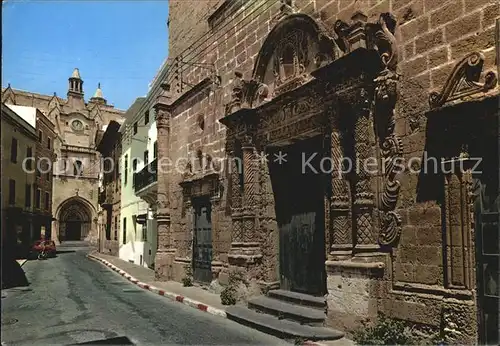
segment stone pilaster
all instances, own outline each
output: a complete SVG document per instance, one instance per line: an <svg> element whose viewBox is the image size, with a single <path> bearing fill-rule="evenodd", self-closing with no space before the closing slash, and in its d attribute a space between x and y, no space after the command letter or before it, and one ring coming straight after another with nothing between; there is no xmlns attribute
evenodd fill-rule
<svg viewBox="0 0 500 346"><path fill-rule="evenodd" d="M330 203L331 237L331 248L329 260L348 258L352 255L353 241L352 233L351 212L348 184L344 176L342 164L343 160L344 152L342 147L340 130L337 125L333 122L331 132L331 157L333 161L333 168L331 178L332 195Z"/></svg>
<svg viewBox="0 0 500 346"><path fill-rule="evenodd" d="M170 205L168 163L170 156L170 118L171 114L169 98L169 85L162 85L163 92L159 97L155 105L158 143L158 150L157 155L158 165L157 169L158 171L157 196L158 200L157 213L157 249L155 259L155 278L158 280L168 280L172 279L173 271L173 262L175 258L176 251L173 247L173 242L171 228L171 220Z"/></svg>
<svg viewBox="0 0 500 346"><path fill-rule="evenodd" d="M473 279L474 275L472 229L471 208L471 192L472 178L471 169L475 164L474 160L471 160L467 157L450 159L442 161L444 180L444 186L445 232L443 253L445 257L445 286L448 288L468 290L473 287Z"/></svg>
<svg viewBox="0 0 500 346"><path fill-rule="evenodd" d="M252 267L255 269L255 265L262 259L262 256L259 239L259 235L257 232L258 226L256 220L256 213L258 197L258 168L255 156L255 147L252 135L246 135L242 138L243 166L243 195L241 199L241 208L233 207L233 224L234 230L233 241L231 245L231 250L228 256L230 265L234 265L247 268Z"/></svg>
<svg viewBox="0 0 500 346"><path fill-rule="evenodd" d="M241 217L242 197L242 186L240 182L240 176L242 172L243 166L242 158L238 155L239 149L235 147L238 145L235 139L231 137L230 141L228 154L229 158L229 170L231 186L231 213L233 230L231 240L232 243L239 243L243 241L243 229Z"/></svg>
<svg viewBox="0 0 500 346"><path fill-rule="evenodd" d="M354 251L359 255L374 252L379 249L374 232L374 227L372 218L374 205L374 195L371 182L372 176L369 170L376 162L374 162L373 148L374 140L372 133L372 123L369 98L368 92L362 88L359 96L362 101L354 108L355 115L354 134L354 147L356 155L356 161L354 166L356 169L356 175L354 183L354 203L353 207L355 227Z"/></svg>

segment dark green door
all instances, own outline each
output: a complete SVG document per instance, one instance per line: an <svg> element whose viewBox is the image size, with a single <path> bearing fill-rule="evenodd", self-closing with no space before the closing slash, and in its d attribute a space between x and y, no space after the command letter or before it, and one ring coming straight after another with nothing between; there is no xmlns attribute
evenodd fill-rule
<svg viewBox="0 0 500 346"><path fill-rule="evenodd" d="M212 279L211 265L212 257L212 235L211 212L211 206L209 198L196 200L193 204L194 210L194 228L193 251L193 277L195 281L210 283Z"/></svg>

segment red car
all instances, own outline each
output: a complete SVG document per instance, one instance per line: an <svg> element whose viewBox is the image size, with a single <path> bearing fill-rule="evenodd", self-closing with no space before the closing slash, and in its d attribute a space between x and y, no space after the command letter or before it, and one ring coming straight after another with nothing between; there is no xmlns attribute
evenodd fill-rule
<svg viewBox="0 0 500 346"><path fill-rule="evenodd" d="M54 241L46 240L47 241L39 240L38 240L33 244L32 249L32 253L38 255L42 250L44 248L48 255L48 257L55 257L56 253L56 246Z"/></svg>

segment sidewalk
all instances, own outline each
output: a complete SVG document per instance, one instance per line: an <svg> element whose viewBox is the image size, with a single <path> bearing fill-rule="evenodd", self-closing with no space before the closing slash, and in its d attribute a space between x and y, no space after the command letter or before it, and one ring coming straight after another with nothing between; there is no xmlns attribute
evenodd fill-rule
<svg viewBox="0 0 500 346"><path fill-rule="evenodd" d="M219 295L215 294L196 286L188 287L184 287L181 283L172 281L167 282L161 281L155 281L154 271L150 269L125 261L113 256L92 252L87 257L98 261L109 267L133 283L142 288L197 309L210 313L210 314L226 318L225 306L221 304ZM355 344L352 341L343 337L342 339L333 341L305 341L302 345L317 346L351 346Z"/></svg>
<svg viewBox="0 0 500 346"><path fill-rule="evenodd" d="M27 261L27 259L18 259L16 260L18 264L22 267Z"/></svg>
<svg viewBox="0 0 500 346"><path fill-rule="evenodd" d="M159 281L155 281L153 270L125 261L113 256L93 252L88 257L94 257L118 272L132 282L144 288L177 301L221 317L226 317L225 308L220 301L220 296L196 286L188 287L184 287L181 283L172 281L167 282ZM108 263L117 268L111 267Z"/></svg>

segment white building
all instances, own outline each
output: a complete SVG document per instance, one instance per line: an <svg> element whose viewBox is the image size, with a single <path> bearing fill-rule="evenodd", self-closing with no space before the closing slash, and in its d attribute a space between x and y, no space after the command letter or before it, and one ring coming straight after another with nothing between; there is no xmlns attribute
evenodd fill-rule
<svg viewBox="0 0 500 346"><path fill-rule="evenodd" d="M121 224L119 258L146 267L153 267L156 250L157 239L156 224L154 217L154 212L156 197L156 172L154 168L156 160L156 124L153 110L149 108L149 104L147 98L141 97L136 100L126 113L126 119L120 129L122 137L121 172Z"/></svg>

